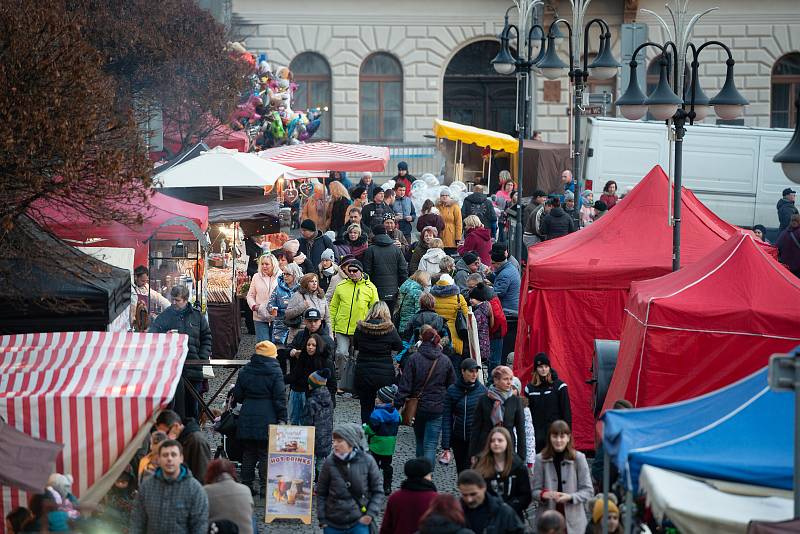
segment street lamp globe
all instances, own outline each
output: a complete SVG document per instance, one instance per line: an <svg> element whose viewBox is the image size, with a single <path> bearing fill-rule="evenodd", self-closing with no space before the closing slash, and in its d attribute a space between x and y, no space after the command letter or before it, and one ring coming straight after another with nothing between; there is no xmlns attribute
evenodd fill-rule
<svg viewBox="0 0 800 534"><path fill-rule="evenodd" d="M702 89L699 83L699 77L695 72L692 88L687 89L685 99L684 99L686 108L690 108L693 102L695 115L694 119L699 121L705 119L710 111L709 98ZM694 98L692 98L692 91L694 91Z"/></svg>
<svg viewBox="0 0 800 534"><path fill-rule="evenodd" d="M501 47L496 57L491 62L496 72L502 75L514 74L516 67L516 60L510 52L509 45L509 40L505 32L500 37L501 43Z"/></svg>
<svg viewBox="0 0 800 534"><path fill-rule="evenodd" d="M793 136L788 145L774 156L773 161L781 164L784 173L788 179L795 183L800 184L800 117L796 122ZM800 114L800 93L795 104L796 111Z"/></svg>
<svg viewBox="0 0 800 534"><path fill-rule="evenodd" d="M676 112L678 108L683 102L672 90L667 79L667 61L662 61L660 69L659 83L655 90L648 96L645 102L651 115L657 120L662 121L670 119Z"/></svg>
<svg viewBox="0 0 800 534"><path fill-rule="evenodd" d="M589 75L598 80L606 80L612 78L616 75L618 70L621 65L612 55L610 43L610 36L605 35L601 37L600 51L594 61L588 67Z"/></svg>
<svg viewBox="0 0 800 534"><path fill-rule="evenodd" d="M725 120L732 120L742 115L743 108L750 102L741 95L735 87L733 80L733 67L735 63L733 59L727 59L727 70L726 79L723 87L717 95L710 100L710 105L714 107L715 112L718 117Z"/></svg>
<svg viewBox="0 0 800 534"><path fill-rule="evenodd" d="M558 79L562 75L563 69L568 68L568 66L557 55L555 43L555 38L552 34L548 36L548 40L546 52L541 61L536 65L541 71L543 76L550 80Z"/></svg>
<svg viewBox="0 0 800 534"><path fill-rule="evenodd" d="M647 112L647 107L645 104L646 96L642 91L638 82L637 69L638 62L631 60L630 65L629 83L625 92L621 97L617 99L615 104L619 107L620 112L626 119L633 120L638 120L645 116Z"/></svg>

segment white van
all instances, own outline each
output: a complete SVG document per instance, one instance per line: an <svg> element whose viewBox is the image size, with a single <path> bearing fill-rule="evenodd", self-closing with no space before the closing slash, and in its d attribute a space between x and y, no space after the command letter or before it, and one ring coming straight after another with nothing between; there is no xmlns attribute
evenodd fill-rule
<svg viewBox="0 0 800 534"><path fill-rule="evenodd" d="M772 161L773 156L787 145L793 134L793 130L709 125L688 126L683 145L683 185L693 191L703 203L723 219L735 225L751 228L756 223L770 228L778 226L776 205L784 188L795 186L784 176L780 165ZM634 185L657 163L669 173L670 149L666 127L663 122L646 122L607 118L589 118L584 180L592 180L592 188L597 199L606 180L616 180L621 193L628 186Z"/></svg>

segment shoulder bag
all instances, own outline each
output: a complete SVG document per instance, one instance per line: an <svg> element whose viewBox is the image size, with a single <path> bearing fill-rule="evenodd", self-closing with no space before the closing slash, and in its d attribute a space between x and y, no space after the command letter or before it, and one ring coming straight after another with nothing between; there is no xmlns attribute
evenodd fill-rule
<svg viewBox="0 0 800 534"><path fill-rule="evenodd" d="M407 426L412 426L417 412L418 404L424 390L432 376L433 372L442 356L439 356L433 363L424 381L422 386L415 396L407 398L403 406L400 411L401 420L401 424Z"/></svg>
<svg viewBox="0 0 800 534"><path fill-rule="evenodd" d="M466 341L468 338L468 327L467 320L465 314L461 311L460 304L463 299L466 306L466 301L463 296L459 293L457 300L457 311L455 321L455 325L456 331L459 337L462 341Z"/></svg>

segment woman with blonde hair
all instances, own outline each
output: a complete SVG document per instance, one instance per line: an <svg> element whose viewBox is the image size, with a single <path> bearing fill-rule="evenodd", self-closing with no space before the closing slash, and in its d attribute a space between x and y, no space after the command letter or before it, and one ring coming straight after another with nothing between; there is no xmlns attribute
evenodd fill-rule
<svg viewBox="0 0 800 534"><path fill-rule="evenodd" d="M258 260L258 272L253 275L247 297L247 303L252 311L256 334L256 343L272 339L272 326L273 318L266 306L277 285L280 272L279 263L275 256L269 253L261 256Z"/></svg>
<svg viewBox="0 0 800 534"><path fill-rule="evenodd" d="M533 498L543 503L542 509L556 509L562 512L566 519L567 527L567 534L584 534L588 522L584 506L593 497L593 488L588 464L584 454L575 450L570 426L564 420L556 420L549 427L545 446L541 453L537 454L533 472Z"/></svg>
<svg viewBox="0 0 800 534"><path fill-rule="evenodd" d="M445 251L449 254L455 253L457 244L462 240L462 214L457 202L451 200L449 188L445 187L440 191L439 201L435 204L444 223L444 229L441 233L441 239L443 240Z"/></svg>
<svg viewBox="0 0 800 534"><path fill-rule="evenodd" d="M524 408L518 396L513 394L513 373L510 367L501 365L494 368L492 372L492 383L488 388L487 394L478 400L473 416L472 431L470 438L470 457L478 456L488 441L488 437L494 427L501 426L508 431L511 441L511 447L521 459L526 456L526 438Z"/></svg>
<svg viewBox="0 0 800 534"><path fill-rule="evenodd" d="M440 261L447 257L447 256L443 248L443 241L438 238L433 238L429 243L429 247L421 259L419 263L418 269L428 272L432 275L440 273Z"/></svg>
<svg viewBox="0 0 800 534"><path fill-rule="evenodd" d="M532 501L531 488L528 470L524 462L514 452L511 435L505 427L499 426L494 428L489 432L487 441L474 467L486 481L488 491L498 497L514 509L518 516L524 521L524 513Z"/></svg>
<svg viewBox="0 0 800 534"><path fill-rule="evenodd" d="M315 222L317 229L323 232L327 231L329 222L326 218L326 210L325 189L318 181L314 180L309 182L313 188L313 193L306 200L301 211L300 219L301 221L309 219Z"/></svg>
<svg viewBox="0 0 800 534"><path fill-rule="evenodd" d="M361 423L367 423L371 414L375 407L375 401L378 390L395 383L395 371L392 351L399 352L403 347L403 343L392 322L390 312L386 303L381 300L373 304L364 320L358 322L353 338L353 348L359 352L356 360L354 385L358 395L361 408Z"/></svg>
<svg viewBox="0 0 800 534"><path fill-rule="evenodd" d="M458 253L462 256L468 252L474 252L480 256L483 265L491 265L491 253L492 241L489 229L485 228L479 217L475 215L469 215L464 219L465 237L464 243L458 247Z"/></svg>
<svg viewBox="0 0 800 534"><path fill-rule="evenodd" d="M284 267L284 271L278 278L277 286L273 292L268 304L268 308L273 318L273 329L272 342L279 346L286 345L289 334L289 327L285 321L285 312L292 297L299 290L299 281L303 275L302 271L298 265L294 263L289 263Z"/></svg>
<svg viewBox="0 0 800 534"><path fill-rule="evenodd" d="M331 324L328 302L325 297L325 292L320 288L319 278L316 273L309 273L300 278L299 287L298 291L292 295L287 305L284 322L289 326L289 334L287 340L287 344L291 343L297 333L304 328L302 317L304 313L307 309L314 308L320 311L326 328Z"/></svg>
<svg viewBox="0 0 800 534"><path fill-rule="evenodd" d="M328 222L328 229L334 231L338 235L347 223L347 211L351 203L349 193L342 183L337 181L334 181L329 184L329 189L331 198L328 203L326 211L326 219Z"/></svg>

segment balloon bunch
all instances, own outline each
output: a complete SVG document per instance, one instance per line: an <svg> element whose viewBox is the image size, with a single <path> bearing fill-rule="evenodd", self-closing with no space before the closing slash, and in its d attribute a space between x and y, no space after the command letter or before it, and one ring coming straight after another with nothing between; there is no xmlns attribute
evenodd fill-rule
<svg viewBox="0 0 800 534"><path fill-rule="evenodd" d="M245 60L252 69L249 89L230 118L230 126L235 130L247 129L254 139L257 149L262 149L291 144L299 144L311 138L320 127L323 113L328 111L327 107L296 111L292 109L292 96L298 85L294 83L292 71L286 67L273 68L266 54L262 54L257 58L238 43L229 43L231 54Z"/></svg>
<svg viewBox="0 0 800 534"><path fill-rule="evenodd" d="M448 186L442 185L439 178L430 173L425 173L411 184L411 196L412 202L417 213L421 213L424 202L429 199L436 203L439 201L441 191L448 190L451 199L461 205L468 192L466 186L463 182L455 181ZM393 188L395 184L394 180L389 180L381 186L385 190Z"/></svg>

